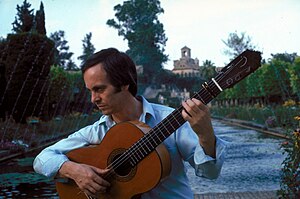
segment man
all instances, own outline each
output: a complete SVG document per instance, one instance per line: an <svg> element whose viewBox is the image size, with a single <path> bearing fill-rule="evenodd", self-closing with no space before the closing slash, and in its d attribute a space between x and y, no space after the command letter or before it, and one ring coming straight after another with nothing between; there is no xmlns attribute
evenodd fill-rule
<svg viewBox="0 0 300 199"><path fill-rule="evenodd" d="M35 171L49 177L66 177L74 180L80 189L90 196L94 196L98 193L103 193L110 187L110 183L103 176L109 171L103 168L98 168L84 164L81 164L71 161L64 155L71 150L92 144L99 144L103 138L105 134L111 127L120 122L138 120L147 124L152 128L173 111L173 109L162 105L150 103L144 98L140 96L136 96L137 90L137 75L135 65L131 59L125 54L113 48L109 48L100 51L91 56L83 66L82 70L84 80L86 87L91 93L91 100L99 109L103 114L99 121L76 132L68 137L45 149L37 156L34 162L34 167ZM142 194L141 198L193 198L193 193L191 190L185 171L184 161L189 162L195 169L197 175L209 178L215 178L219 175L223 162L224 150L225 146L223 141L214 135L208 107L195 98L182 102L183 107L182 116L187 122L167 138L164 143L170 155L172 167L170 175L149 192Z"/></svg>

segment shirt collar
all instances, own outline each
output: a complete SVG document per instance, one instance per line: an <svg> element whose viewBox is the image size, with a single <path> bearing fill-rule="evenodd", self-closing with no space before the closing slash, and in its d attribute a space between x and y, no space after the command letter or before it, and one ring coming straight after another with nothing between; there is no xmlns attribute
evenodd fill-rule
<svg viewBox="0 0 300 199"><path fill-rule="evenodd" d="M137 96L137 99L141 101L142 101L143 108L143 112L141 116L140 117L140 121L145 122L143 123L147 123L147 121L146 120L150 118L148 117L153 117L154 121L156 119L155 116L155 114L152 104L146 100L143 96Z"/></svg>
<svg viewBox="0 0 300 199"><path fill-rule="evenodd" d="M142 96L137 96L137 99L142 102L143 110L143 111L139 119L143 122L145 123L147 122L146 120L150 118L148 117L153 117L155 121L155 114L152 106L150 102L149 102ZM100 117L99 124L106 124L107 127L110 127L116 124L111 118L111 117L107 115L103 115Z"/></svg>

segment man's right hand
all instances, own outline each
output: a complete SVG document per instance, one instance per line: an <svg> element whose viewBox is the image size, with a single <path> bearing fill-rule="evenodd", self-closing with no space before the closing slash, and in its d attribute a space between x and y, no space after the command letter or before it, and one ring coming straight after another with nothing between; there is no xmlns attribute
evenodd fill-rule
<svg viewBox="0 0 300 199"><path fill-rule="evenodd" d="M59 171L59 176L62 177L66 177L74 180L80 189L88 195L94 197L95 197L100 193L105 193L111 184L102 177L110 170L106 169L104 170L96 167L84 164L81 164L70 161L66 161L62 166Z"/></svg>

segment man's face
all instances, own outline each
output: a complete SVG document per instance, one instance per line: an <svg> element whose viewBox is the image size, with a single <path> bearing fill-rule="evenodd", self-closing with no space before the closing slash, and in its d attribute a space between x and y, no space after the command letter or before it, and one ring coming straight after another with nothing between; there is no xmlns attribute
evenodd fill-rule
<svg viewBox="0 0 300 199"><path fill-rule="evenodd" d="M121 91L117 92L117 88L114 87L109 81L107 74L103 68L102 64L98 64L86 70L83 76L86 87L91 93L91 99L92 103L96 104L97 106L104 115L110 115L115 114L121 111L122 107L122 102L126 96L124 92L128 92L127 87L125 86L121 87Z"/></svg>

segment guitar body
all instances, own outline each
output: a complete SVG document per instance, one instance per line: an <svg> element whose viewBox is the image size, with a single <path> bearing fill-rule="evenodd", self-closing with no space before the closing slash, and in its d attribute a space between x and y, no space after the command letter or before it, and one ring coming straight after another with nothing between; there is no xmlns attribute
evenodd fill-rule
<svg viewBox="0 0 300 199"><path fill-rule="evenodd" d="M129 199L139 195L152 189L159 183L161 179L169 174L171 167L169 153L163 144L160 144L156 149L147 156L133 168L126 164L122 165L119 169L115 170L114 175L107 180L111 182L111 187L108 192L99 196L102 199ZM146 133L149 131L150 127L143 123L139 122L124 122L114 126L109 130L100 144L77 149L71 151L67 153L68 158L74 162L87 164L104 170L114 160L127 149L131 147L135 143ZM56 182L56 188L61 199L84 199L88 198L78 187L74 181L68 179L68 183Z"/></svg>

